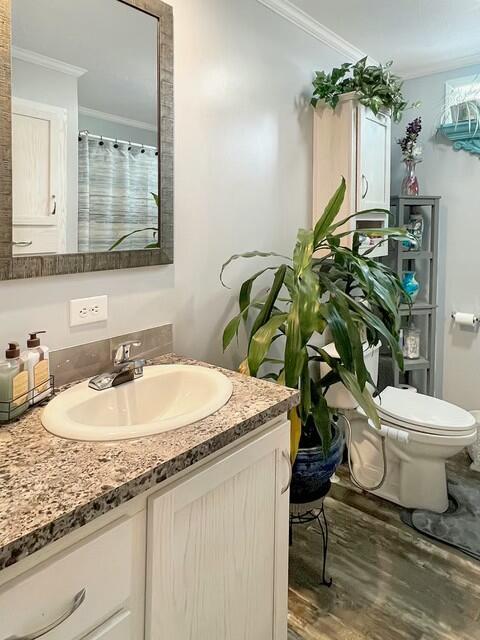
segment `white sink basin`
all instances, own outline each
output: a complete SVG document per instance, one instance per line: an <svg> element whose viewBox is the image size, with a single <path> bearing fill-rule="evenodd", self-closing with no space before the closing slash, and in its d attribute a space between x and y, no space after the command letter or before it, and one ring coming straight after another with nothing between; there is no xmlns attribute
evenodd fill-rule
<svg viewBox="0 0 480 640"><path fill-rule="evenodd" d="M173 364L146 367L142 378L107 390L99 391L88 388L88 382L81 383L61 393L50 402L44 410L41 419L43 426L52 433L58 436L75 440L92 441L122 440L156 434L189 425L210 415L222 407L232 395L232 383L226 376L216 370L198 366Z"/></svg>

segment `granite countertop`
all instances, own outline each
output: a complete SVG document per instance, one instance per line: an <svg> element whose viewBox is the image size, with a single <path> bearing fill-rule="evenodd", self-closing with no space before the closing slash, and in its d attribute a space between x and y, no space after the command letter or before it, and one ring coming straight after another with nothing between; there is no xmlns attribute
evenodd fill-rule
<svg viewBox="0 0 480 640"><path fill-rule="evenodd" d="M298 403L299 395L297 391L219 368L233 382L233 394L229 402L213 415L186 427L158 435L138 439L104 443L71 441L53 436L44 429L40 420L41 408L34 409L13 425L0 428L0 570L5 568L178 473L290 409ZM155 363L177 363L210 366L196 361L170 355L157 358Z"/></svg>

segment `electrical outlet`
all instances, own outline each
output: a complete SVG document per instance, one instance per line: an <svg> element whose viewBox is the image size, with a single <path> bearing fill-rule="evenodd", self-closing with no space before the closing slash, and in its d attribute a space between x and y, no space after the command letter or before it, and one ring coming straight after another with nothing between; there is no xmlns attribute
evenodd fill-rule
<svg viewBox="0 0 480 640"><path fill-rule="evenodd" d="M70 303L70 327L86 324L101 322L107 320L108 316L108 296L102 296L71 300Z"/></svg>

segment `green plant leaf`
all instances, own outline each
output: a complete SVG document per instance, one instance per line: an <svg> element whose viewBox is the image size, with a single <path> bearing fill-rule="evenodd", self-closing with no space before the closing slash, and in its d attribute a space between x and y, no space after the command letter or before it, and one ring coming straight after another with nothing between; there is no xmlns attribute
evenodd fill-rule
<svg viewBox="0 0 480 640"><path fill-rule="evenodd" d="M302 349L301 329L298 305L298 297L293 303L287 319L286 328L285 361L285 384L290 387L294 388L298 388L299 380L303 366L306 350Z"/></svg>
<svg viewBox="0 0 480 640"><path fill-rule="evenodd" d="M323 395L320 394L312 408L312 415L316 429L320 437L324 454L327 455L331 446L331 418L329 409L326 401Z"/></svg>
<svg viewBox="0 0 480 640"><path fill-rule="evenodd" d="M286 260L290 260L291 259L279 253L273 252L251 251L240 254L234 254L222 265L220 275L220 280L223 286L227 287L224 282L223 277L224 272L227 267L233 262L239 259L245 259L261 257L261 258L272 257L279 257Z"/></svg>
<svg viewBox="0 0 480 640"><path fill-rule="evenodd" d="M150 230L158 233L158 228L154 227L145 227L147 228L138 229L124 235L116 241L112 245L108 250L108 251L112 251L118 246L123 243L126 239L136 234Z"/></svg>
<svg viewBox="0 0 480 640"><path fill-rule="evenodd" d="M370 393L366 387L362 390L359 385L355 375L340 365L337 370L344 385L353 396L360 406L378 429L381 429L381 422L374 402Z"/></svg>
<svg viewBox="0 0 480 640"><path fill-rule="evenodd" d="M344 200L346 189L346 183L343 176L340 185L329 202L323 214L316 224L314 231L314 247L318 247L320 243L324 238L327 233L329 228L338 214L340 210Z"/></svg>
<svg viewBox="0 0 480 640"><path fill-rule="evenodd" d="M287 314L279 314L272 317L262 326L256 331L251 340L248 355L248 364L251 376L256 376L259 369L263 363L267 355L275 335L281 326L287 319Z"/></svg>
<svg viewBox="0 0 480 640"><path fill-rule="evenodd" d="M265 324L270 319L274 306L284 282L286 270L286 265L281 265L276 272L273 283L271 287L266 300L263 306L254 322L251 333L251 337L257 332L259 328Z"/></svg>
<svg viewBox="0 0 480 640"><path fill-rule="evenodd" d="M240 323L242 318L242 314L238 314L238 315L231 319L225 328L223 334L223 352L227 349L230 344L235 336L237 336L239 328Z"/></svg>

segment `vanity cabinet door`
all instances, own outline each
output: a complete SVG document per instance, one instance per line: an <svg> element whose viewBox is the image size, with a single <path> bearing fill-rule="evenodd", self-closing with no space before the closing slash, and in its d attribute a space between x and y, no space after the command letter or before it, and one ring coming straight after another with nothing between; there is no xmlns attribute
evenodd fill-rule
<svg viewBox="0 0 480 640"><path fill-rule="evenodd" d="M242 448L225 456L164 493L150 498L148 528L146 638L152 640L287 640L288 593L289 423L285 422Z"/></svg>

